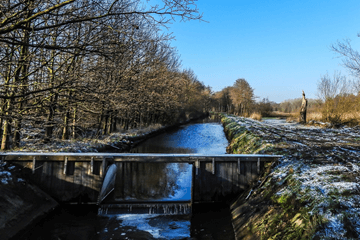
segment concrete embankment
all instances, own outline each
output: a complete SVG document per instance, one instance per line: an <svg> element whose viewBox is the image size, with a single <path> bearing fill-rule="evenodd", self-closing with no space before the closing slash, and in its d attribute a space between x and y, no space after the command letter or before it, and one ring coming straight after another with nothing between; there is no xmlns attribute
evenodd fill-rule
<svg viewBox="0 0 360 240"><path fill-rule="evenodd" d="M360 132L359 128L324 129L293 124L282 124L276 125L244 118L224 115L222 121L231 143L228 149L229 153L259 153L284 155L284 157L273 163L266 168L258 182L256 182L233 203L231 207L233 226L237 239L360 239L360 215L359 211L360 193L360 157L358 153L360 149Z"/></svg>
<svg viewBox="0 0 360 240"><path fill-rule="evenodd" d="M58 206L57 202L44 192L34 185L29 183L20 177L21 173L21 169L0 162L0 218L0 239L4 240L14 238L20 239L21 231L27 227L36 220L48 213Z"/></svg>

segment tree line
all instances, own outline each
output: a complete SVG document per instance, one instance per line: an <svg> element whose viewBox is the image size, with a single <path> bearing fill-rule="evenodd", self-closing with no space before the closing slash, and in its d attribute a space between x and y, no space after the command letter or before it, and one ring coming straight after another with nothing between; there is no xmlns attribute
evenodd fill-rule
<svg viewBox="0 0 360 240"><path fill-rule="evenodd" d="M38 128L43 129L45 143L55 137L64 139L75 138L81 134L107 134L120 128L127 129L156 123L169 124L200 114L208 108L210 103L210 89L198 80L192 70L181 70L179 57L175 49L169 45L173 35L165 34L160 30L176 18L183 20L202 20L194 0L163 0L162 4L150 5L151 1L128 0L0 0L0 106L1 150L19 146L23 129L28 128Z"/></svg>
<svg viewBox="0 0 360 240"><path fill-rule="evenodd" d="M212 107L213 111L222 112L239 115L245 116L249 116L249 114L253 111L253 107L255 102L254 90L246 80L242 78L238 78L233 85L234 86L226 87L218 92L214 93L212 100Z"/></svg>
<svg viewBox="0 0 360 240"><path fill-rule="evenodd" d="M229 114L233 114L241 116L248 117L254 113L258 114L262 117L271 116L273 111L279 111L280 107L279 104L269 100L268 98L264 98L259 101L256 101L257 98L254 94L254 89L252 88L247 80L243 78L238 78L232 86L226 87L220 91L213 94L212 96L211 103L212 111L219 112L225 112Z"/></svg>

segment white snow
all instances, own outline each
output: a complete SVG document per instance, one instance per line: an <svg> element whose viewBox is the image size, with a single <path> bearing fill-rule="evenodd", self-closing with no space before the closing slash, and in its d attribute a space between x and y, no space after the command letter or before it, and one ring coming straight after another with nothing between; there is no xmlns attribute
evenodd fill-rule
<svg viewBox="0 0 360 240"><path fill-rule="evenodd" d="M0 168L0 178L1 184L5 185L9 183L9 181L11 181L12 180L12 176L10 172L9 171L3 170Z"/></svg>

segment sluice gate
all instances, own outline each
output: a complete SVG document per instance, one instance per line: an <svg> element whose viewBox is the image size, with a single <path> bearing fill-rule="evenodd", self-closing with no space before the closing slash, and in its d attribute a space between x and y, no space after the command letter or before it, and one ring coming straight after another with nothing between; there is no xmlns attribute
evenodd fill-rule
<svg viewBox="0 0 360 240"><path fill-rule="evenodd" d="M250 155L234 154L212 155L182 154L135 154L113 153L1 153L0 158L4 161L22 166L30 179L54 198L61 202L68 202L97 203L100 207L99 214L109 214L118 209L133 213L184 214L191 213L192 202L208 202L228 200L241 194L252 182L257 180L265 164L282 156L272 155Z"/></svg>

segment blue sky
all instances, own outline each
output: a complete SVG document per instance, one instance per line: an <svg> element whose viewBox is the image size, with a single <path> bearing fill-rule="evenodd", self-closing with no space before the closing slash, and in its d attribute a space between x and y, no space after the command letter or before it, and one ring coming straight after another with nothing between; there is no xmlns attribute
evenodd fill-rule
<svg viewBox="0 0 360 240"><path fill-rule="evenodd" d="M245 78L254 89L255 95L261 98L268 97L270 101L280 102L284 100L301 97L302 89L306 94L307 98L316 98L317 84L321 76L328 73L332 75L335 70L341 71L344 75L348 75L348 71L341 66L341 60L335 53L330 50L330 46L339 40L350 39L353 47L360 50L360 38L356 36L360 31L360 0L320 0L284 1L236 0L198 0L197 5L204 18L209 23L196 21L184 22L176 22L169 27L176 39L171 44L177 48L182 61L182 68L191 68L203 83L212 87L213 91L218 91L227 86L231 86L239 78Z"/></svg>

